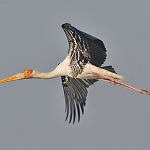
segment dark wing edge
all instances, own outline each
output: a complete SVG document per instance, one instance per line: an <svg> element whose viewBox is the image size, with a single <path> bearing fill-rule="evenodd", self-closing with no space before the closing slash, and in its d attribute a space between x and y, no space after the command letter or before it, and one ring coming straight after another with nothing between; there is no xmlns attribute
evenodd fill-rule
<svg viewBox="0 0 150 150"><path fill-rule="evenodd" d="M69 118L69 124L73 119L73 124L75 123L76 117L76 113L78 117L78 123L80 120L80 113L84 114L84 107L86 104L86 99L88 91L87 90L88 87L96 82L98 80L92 79L81 79L73 78L66 76L61 76L62 84L64 92L65 100L65 107L66 117L65 121ZM69 116L70 114L70 118Z"/></svg>
<svg viewBox="0 0 150 150"><path fill-rule="evenodd" d="M81 31L78 32L82 32L79 34L84 34L82 35L86 38L84 39L87 39L88 45L88 52L89 52L91 57L90 62L92 64L98 67L99 67L103 64L106 59L107 55L106 54L106 49L104 44L102 40L101 42L101 40L86 33Z"/></svg>
<svg viewBox="0 0 150 150"><path fill-rule="evenodd" d="M99 68L102 68L113 73L117 74L117 73L112 66L104 66Z"/></svg>
<svg viewBox="0 0 150 150"><path fill-rule="evenodd" d="M87 63L88 61L94 65L98 67L99 67L103 64L105 60L107 55L106 54L106 49L104 44L101 40L86 33L77 29L69 24L70 23L66 23L62 25L62 27L67 37L69 45L69 50L68 52L73 60L74 62L74 59L80 61L78 62L82 61L82 63Z"/></svg>

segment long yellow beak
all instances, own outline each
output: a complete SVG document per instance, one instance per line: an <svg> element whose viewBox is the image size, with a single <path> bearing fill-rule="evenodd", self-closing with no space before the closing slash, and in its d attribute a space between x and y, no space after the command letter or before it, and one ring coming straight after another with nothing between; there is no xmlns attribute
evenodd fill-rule
<svg viewBox="0 0 150 150"><path fill-rule="evenodd" d="M1 80L0 79L0 84L7 82L15 81L16 80L20 80L24 78L24 74L23 73L19 73L19 74L14 75L7 78L5 78Z"/></svg>
<svg viewBox="0 0 150 150"><path fill-rule="evenodd" d="M28 69L26 70L25 70L22 72L15 75L11 76L7 78L5 78L1 80L0 79L0 84L7 82L16 81L14 80L28 79L32 77L33 70L29 69Z"/></svg>

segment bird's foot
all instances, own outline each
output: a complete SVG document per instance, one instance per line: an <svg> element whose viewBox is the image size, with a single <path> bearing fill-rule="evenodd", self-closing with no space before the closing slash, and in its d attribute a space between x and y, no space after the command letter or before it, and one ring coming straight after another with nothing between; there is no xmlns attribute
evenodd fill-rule
<svg viewBox="0 0 150 150"><path fill-rule="evenodd" d="M140 93L143 94L150 96L150 92L146 90L142 89L139 89L141 90Z"/></svg>

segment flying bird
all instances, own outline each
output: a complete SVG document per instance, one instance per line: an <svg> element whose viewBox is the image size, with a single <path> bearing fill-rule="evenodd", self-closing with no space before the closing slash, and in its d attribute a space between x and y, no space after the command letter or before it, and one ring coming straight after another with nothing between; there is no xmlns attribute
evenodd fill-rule
<svg viewBox="0 0 150 150"><path fill-rule="evenodd" d="M123 76L117 74L112 66L101 66L104 62L106 58L106 49L104 43L99 39L86 33L79 30L68 23L64 23L62 27L68 39L69 47L68 53L66 57L53 71L45 73L40 72L35 70L27 69L22 72L4 79L0 81L0 83L8 82L17 80L37 78L40 79L51 79L56 77L61 76L62 84L64 92L65 99L65 103L66 121L69 116L69 124L72 120L73 124L76 120L76 116L78 116L78 123L80 120L80 114L84 112L84 107L86 103L87 92L87 88L91 85L100 80L104 81L124 87L146 95L150 96L150 92L146 90L136 88L127 84L123 83Z"/></svg>

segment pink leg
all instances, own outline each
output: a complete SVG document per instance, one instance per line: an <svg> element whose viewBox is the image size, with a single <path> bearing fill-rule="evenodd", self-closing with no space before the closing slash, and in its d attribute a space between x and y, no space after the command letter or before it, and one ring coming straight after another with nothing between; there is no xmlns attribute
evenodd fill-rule
<svg viewBox="0 0 150 150"><path fill-rule="evenodd" d="M146 91L148 90L139 89L124 83L113 78L112 77L102 76L94 72L93 73L93 74L100 77L101 78L97 78L97 80L100 80L105 81L109 83L116 84L123 87L133 90L142 94L144 94L150 96L150 92Z"/></svg>

